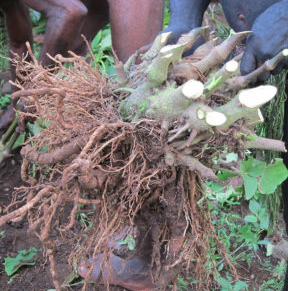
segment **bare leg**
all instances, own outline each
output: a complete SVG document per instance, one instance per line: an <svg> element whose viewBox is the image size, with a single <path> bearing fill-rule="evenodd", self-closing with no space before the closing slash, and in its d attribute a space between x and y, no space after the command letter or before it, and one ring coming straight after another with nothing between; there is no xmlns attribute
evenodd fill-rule
<svg viewBox="0 0 288 291"><path fill-rule="evenodd" d="M77 36L79 36L81 30L86 16L88 12L86 7L81 1L75 0L24 0L25 3L35 10L45 14L48 20L47 22L44 43L39 58L43 65L47 66L52 64L52 61L47 57L46 52L53 56L59 53L66 56L68 50L73 49Z"/></svg>
<svg viewBox="0 0 288 291"><path fill-rule="evenodd" d="M27 49L25 44L28 40L32 46L32 30L31 25L28 8L26 6L21 0L10 0L6 1L2 0L0 3L0 8L4 11L6 19L6 24L9 36L9 40L10 58L14 59L14 53L18 54L19 56L23 56L27 53ZM16 80L15 68L12 64L11 66L11 76L12 80Z"/></svg>
<svg viewBox="0 0 288 291"><path fill-rule="evenodd" d="M84 34L88 41L91 42L101 28L102 29L109 21L109 5L107 1L99 0L81 0L85 5L88 10L88 14L85 18L84 24L80 34ZM76 42L74 49L74 52L81 55L85 55L87 51L87 47L80 35Z"/></svg>
<svg viewBox="0 0 288 291"><path fill-rule="evenodd" d="M119 59L124 62L139 48L152 42L156 35L161 31L163 23L163 16L164 0L109 0L110 8L110 18L112 34L113 47Z"/></svg>

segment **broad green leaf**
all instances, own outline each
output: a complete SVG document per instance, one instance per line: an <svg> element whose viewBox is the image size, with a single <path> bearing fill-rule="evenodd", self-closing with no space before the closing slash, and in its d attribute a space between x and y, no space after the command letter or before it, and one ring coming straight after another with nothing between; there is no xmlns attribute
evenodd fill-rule
<svg viewBox="0 0 288 291"><path fill-rule="evenodd" d="M261 209L261 205L256 201L254 200L250 200L249 204L249 208L252 213L257 214L258 214Z"/></svg>
<svg viewBox="0 0 288 291"><path fill-rule="evenodd" d="M240 166L240 169L243 174L248 174L253 177L257 177L261 175L264 171L266 166L266 163L255 159L252 157L248 157L250 158L246 161L243 161Z"/></svg>
<svg viewBox="0 0 288 291"><path fill-rule="evenodd" d="M18 255L14 258L9 257L5 258L5 270L8 276L10 276L14 274L21 266L28 265L34 265L36 264L36 260L35 256L37 252L37 249L33 247L34 248L30 248L30 250L22 250L18 252Z"/></svg>
<svg viewBox="0 0 288 291"><path fill-rule="evenodd" d="M270 194L274 192L276 190L277 186L281 184L288 176L288 171L283 163L282 159L277 158L276 160L275 158L275 163L268 166L266 168L259 182L259 191L263 194Z"/></svg>
<svg viewBox="0 0 288 291"><path fill-rule="evenodd" d="M246 215L244 219L246 223L251 222L252 223L256 223L257 221L257 217L253 215Z"/></svg>
<svg viewBox="0 0 288 291"><path fill-rule="evenodd" d="M257 188L257 179L246 174L242 174L243 181L244 181L245 199L249 200L255 195Z"/></svg>

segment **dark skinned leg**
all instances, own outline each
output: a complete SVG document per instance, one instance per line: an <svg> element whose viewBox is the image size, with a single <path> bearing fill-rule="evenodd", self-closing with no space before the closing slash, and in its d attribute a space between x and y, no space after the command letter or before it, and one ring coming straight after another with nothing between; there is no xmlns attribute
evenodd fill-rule
<svg viewBox="0 0 288 291"><path fill-rule="evenodd" d="M75 0L24 0L27 5L35 10L45 14L48 20L47 22L44 43L39 58L43 65L46 66L52 65L53 62L47 57L46 52L53 56L59 53L63 55L67 55L67 51L73 49L76 40L82 28L86 16L88 12L86 7L81 1Z"/></svg>
<svg viewBox="0 0 288 291"><path fill-rule="evenodd" d="M90 43L98 32L101 29L107 24L109 23L109 5L107 1L99 0L80 0L85 5L88 10L88 13L86 17L84 22L83 27L80 33L84 35ZM74 52L81 55L85 55L87 52L87 47L83 40L80 34L78 39L74 48Z"/></svg>
<svg viewBox="0 0 288 291"><path fill-rule="evenodd" d="M2 0L0 3L0 8L4 11L6 20L6 26L8 31L9 39L9 50L10 58L14 58L15 53L19 55L19 56L23 56L27 54L27 49L25 43L28 41L32 47L33 40L32 42L32 31L28 7L20 0L10 0L6 1ZM11 66L11 79L14 80L16 79L15 68L12 64Z"/></svg>
<svg viewBox="0 0 288 291"><path fill-rule="evenodd" d="M163 18L164 0L109 0L110 10L110 17L113 47L119 59L124 62L139 48L148 44L151 43L162 28L163 22Z"/></svg>
<svg viewBox="0 0 288 291"><path fill-rule="evenodd" d="M28 41L32 47L32 31L28 8L26 6L21 0L0 0L0 9L4 12L6 20L6 25L9 37L9 55L12 60L15 56L17 54L22 57L27 54L27 49L25 43ZM0 130L7 128L11 123L15 117L15 112L12 104L11 103L0 119ZM11 62L11 78L14 82L16 78L15 66ZM17 89L14 87L5 89L11 93ZM26 60L29 60L29 56L27 56Z"/></svg>

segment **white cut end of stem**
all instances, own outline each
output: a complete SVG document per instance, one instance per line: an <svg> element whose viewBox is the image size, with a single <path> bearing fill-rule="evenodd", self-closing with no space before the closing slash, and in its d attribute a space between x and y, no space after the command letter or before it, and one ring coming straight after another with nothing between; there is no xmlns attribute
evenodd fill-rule
<svg viewBox="0 0 288 291"><path fill-rule="evenodd" d="M269 85L263 85L255 88L243 90L239 92L239 100L242 105L249 108L255 108L259 107L273 99L277 92L277 88L275 86Z"/></svg>
<svg viewBox="0 0 288 291"><path fill-rule="evenodd" d="M284 49L282 52L282 54L285 58L286 57L288 56L288 49Z"/></svg>
<svg viewBox="0 0 288 291"><path fill-rule="evenodd" d="M227 120L226 116L222 113L213 111L211 112L207 112L206 117L206 123L212 126L219 126L224 124Z"/></svg>
<svg viewBox="0 0 288 291"><path fill-rule="evenodd" d="M195 80L189 80L184 84L182 89L182 93L186 98L191 99L198 99L202 94L204 90L204 84L199 81Z"/></svg>
<svg viewBox="0 0 288 291"><path fill-rule="evenodd" d="M236 72L239 66L238 62L234 60L230 60L232 61L227 62L225 66L226 71L230 73L232 73Z"/></svg>

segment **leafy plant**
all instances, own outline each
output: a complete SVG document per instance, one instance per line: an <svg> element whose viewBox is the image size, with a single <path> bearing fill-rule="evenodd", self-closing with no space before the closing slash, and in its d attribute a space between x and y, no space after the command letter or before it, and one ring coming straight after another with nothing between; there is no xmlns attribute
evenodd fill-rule
<svg viewBox="0 0 288 291"><path fill-rule="evenodd" d="M244 183L245 197L248 201L250 199L256 194L257 188L261 194L271 194L276 190L277 186L281 184L288 176L288 171L283 163L283 160L279 158L276 158L274 163L266 166L265 162L259 161L250 156L247 161L242 161L240 168L240 175L242 176Z"/></svg>
<svg viewBox="0 0 288 291"><path fill-rule="evenodd" d="M232 284L224 278L222 277L221 276L218 280L218 282L222 288L221 291L243 291L248 290L248 284L242 281L234 282L236 283Z"/></svg>
<svg viewBox="0 0 288 291"><path fill-rule="evenodd" d="M93 55L96 61L96 65L94 59L91 63L91 67L93 68L97 65L98 70L100 68L109 75L115 74L114 64L114 60L112 54L112 45L111 32L110 25L107 25L104 29L99 31L93 40L91 44L91 48L93 53Z"/></svg>

